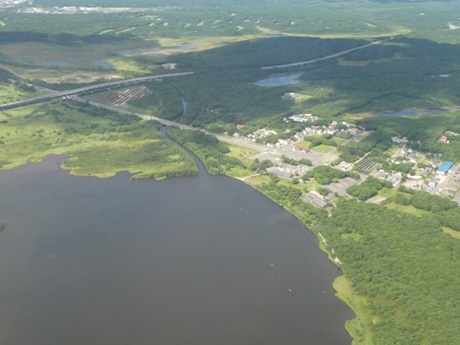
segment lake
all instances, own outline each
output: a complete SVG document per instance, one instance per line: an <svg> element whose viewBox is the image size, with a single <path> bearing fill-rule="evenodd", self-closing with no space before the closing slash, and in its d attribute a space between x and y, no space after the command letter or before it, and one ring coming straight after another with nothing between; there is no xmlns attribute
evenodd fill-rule
<svg viewBox="0 0 460 345"><path fill-rule="evenodd" d="M339 272L318 247L317 239L294 217L253 189L234 179L203 174L161 181L147 180L130 181L126 172L109 179L71 176L59 168L61 157L47 157L40 165L31 163L11 171L0 172L0 220L8 225L0 236L0 344L5 345L71 345L166 344L209 345L228 344L347 345L352 342L344 328L345 321L353 317L351 310L335 297L331 284Z"/></svg>

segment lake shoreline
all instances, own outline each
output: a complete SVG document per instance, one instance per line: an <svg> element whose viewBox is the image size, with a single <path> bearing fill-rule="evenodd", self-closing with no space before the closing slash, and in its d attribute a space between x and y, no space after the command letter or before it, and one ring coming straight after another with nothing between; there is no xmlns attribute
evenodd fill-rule
<svg viewBox="0 0 460 345"><path fill-rule="evenodd" d="M32 164L35 172L37 168L40 173L47 174L57 169L73 177L97 177L98 180L101 177L93 176L80 176L72 174L69 170L62 168L61 163L66 157L66 155L48 155L43 159L39 162L35 162L28 160L26 164L16 168L18 173L27 175L31 172L30 168ZM301 221L298 217L289 210L279 205L275 202L276 206L277 205L287 212L295 217L305 228L310 233L317 239L317 235L316 235L307 227L305 223ZM249 184L244 182L245 185L250 186L257 191L262 194L266 198L274 202L274 201L265 194L261 192ZM124 173L126 177L131 178L130 174L125 172L119 172ZM314 242L314 246L318 247L318 241ZM107 177L102 180L109 180ZM237 179L235 176L231 180ZM341 325L344 327L346 325Z"/></svg>

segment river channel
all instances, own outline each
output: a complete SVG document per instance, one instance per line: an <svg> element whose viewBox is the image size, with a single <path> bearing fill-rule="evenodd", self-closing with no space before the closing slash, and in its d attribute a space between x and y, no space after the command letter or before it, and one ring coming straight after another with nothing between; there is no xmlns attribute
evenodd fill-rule
<svg viewBox="0 0 460 345"><path fill-rule="evenodd" d="M261 344L266 345L348 345L352 342L344 328L345 321L354 316L349 308L335 297L331 284L339 272L318 247L317 240L297 219L245 184L227 177L210 176L202 172L199 176L168 179L163 181L145 180L131 181L127 172L108 179L72 176L59 168L61 157L49 157L39 164L30 163L12 171L0 172L0 220L8 225L0 235L0 344L5 345L145 345L221 345Z"/></svg>

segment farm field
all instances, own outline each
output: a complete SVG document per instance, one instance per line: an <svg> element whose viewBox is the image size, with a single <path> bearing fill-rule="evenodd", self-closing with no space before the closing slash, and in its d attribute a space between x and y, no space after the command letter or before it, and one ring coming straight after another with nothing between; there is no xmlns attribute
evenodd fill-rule
<svg viewBox="0 0 460 345"><path fill-rule="evenodd" d="M354 165L354 170L355 170L360 173L368 175L369 174L370 174L379 168L380 166L379 164L374 162L370 159L365 157L358 162Z"/></svg>

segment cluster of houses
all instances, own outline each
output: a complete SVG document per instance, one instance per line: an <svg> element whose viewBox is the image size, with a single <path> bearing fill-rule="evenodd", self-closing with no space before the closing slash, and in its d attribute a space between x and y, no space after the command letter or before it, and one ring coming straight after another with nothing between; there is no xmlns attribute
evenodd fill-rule
<svg viewBox="0 0 460 345"><path fill-rule="evenodd" d="M429 192L435 192L436 187L445 180L446 176L449 175L453 168L454 163L449 161L445 161L436 169L432 167L425 167L419 170L417 175L411 175L407 176L408 187L419 190L425 190ZM453 178L451 182L458 185L460 182L460 170L458 169L454 174ZM444 192L445 195L453 196L457 189L447 188ZM435 169L437 171L434 173Z"/></svg>
<svg viewBox="0 0 460 345"><path fill-rule="evenodd" d="M311 114L306 113L290 116L284 119L285 122L312 123L304 128L287 139L280 139L275 143L266 143L267 147L274 148L279 148L293 143L292 150L301 153L309 153L310 149L299 146L294 146L296 142L303 140L305 136L324 135L334 135L338 133L347 133L352 137L365 130L360 128L351 123L344 121L333 121L326 125L318 125L319 118ZM440 162L441 158L435 155L433 157L433 167L424 167L418 170L417 175L411 176L407 176L407 186L416 189L439 193L441 189L440 183L444 181L446 176L455 164L452 162ZM408 164L415 165L421 158L421 153L415 151L405 146L409 141L406 137L397 136L392 138L393 143L404 146L389 159L392 164ZM279 164L269 168L266 171L283 178L291 179L305 174L310 168L301 165L295 166L287 164ZM396 188L401 185L403 174L400 172L386 172L381 169L372 174L374 177L391 182ZM316 193L311 192L303 195L304 200L320 208L329 206L328 200ZM248 135L246 139L253 141L266 137L279 134L274 130L263 129ZM351 170L353 165L342 161L336 168L345 171ZM447 135L451 136L460 134L446 132L439 140L439 142L449 143ZM452 188L446 188L446 194L452 196L457 192ZM456 173L458 183L460 183L460 168ZM437 169L434 167L439 164Z"/></svg>
<svg viewBox="0 0 460 345"><path fill-rule="evenodd" d="M393 172L389 173L384 171L381 169L374 173L374 177L378 178L379 179L391 182L394 187L397 188L400 186L402 175L400 172Z"/></svg>
<svg viewBox="0 0 460 345"><path fill-rule="evenodd" d="M347 133L353 136L357 134L363 130L350 123L344 121L340 122L334 121L326 125L316 125L305 127L302 131L298 132L294 135L294 139L299 140L305 136L318 135L332 135L336 134L340 132L343 133Z"/></svg>
<svg viewBox="0 0 460 345"><path fill-rule="evenodd" d="M272 167L267 168L267 172L279 176L279 177L291 179L306 174L308 171L310 169L302 165L298 165L296 166L288 164L283 163Z"/></svg>
<svg viewBox="0 0 460 345"><path fill-rule="evenodd" d="M421 155L419 152L415 152L411 149L402 149L402 150L394 154L390 159L391 162L397 164L401 163L405 164L408 163L412 164L416 164Z"/></svg>
<svg viewBox="0 0 460 345"><path fill-rule="evenodd" d="M396 137L392 137L392 142L393 142L397 144L407 144L408 142L408 141L407 137L403 137L395 136Z"/></svg>
<svg viewBox="0 0 460 345"><path fill-rule="evenodd" d="M294 142L302 140L305 136L320 135L332 135L336 134L340 132L344 133L348 133L353 136L364 130L357 127L350 123L344 121L339 123L337 121L333 121L328 125L315 125L306 127L301 131L298 132L293 135L292 139L280 139L274 144L266 143L267 147L274 147L279 148ZM276 131L268 130L261 130L248 135L248 139L255 141L256 139L265 137L272 134L275 135L278 133ZM292 149L297 152L307 153L311 150L297 146ZM300 114L306 116L312 114Z"/></svg>
<svg viewBox="0 0 460 345"><path fill-rule="evenodd" d="M261 129L246 136L245 139L252 140L250 141L255 141L258 139L259 139L272 135L276 135L278 134L276 131L272 130Z"/></svg>
<svg viewBox="0 0 460 345"><path fill-rule="evenodd" d="M347 133L352 136L353 136L363 131L364 129L358 127L351 123L344 121L333 121L326 125L321 125L313 124L296 133L290 138L285 139L281 138L275 143L267 143L266 146L270 148L280 148L286 145L302 140L305 136L320 135L333 135L339 133ZM283 121L287 123L292 122L304 123L321 121L320 118L309 113L301 113L284 118ZM247 140L254 141L273 135L277 135L278 131L273 130L262 129L242 137ZM293 148L293 150L301 153L310 153L309 149L298 146ZM245 128L240 124L236 126L237 132L232 135L235 137L241 137L239 131Z"/></svg>

